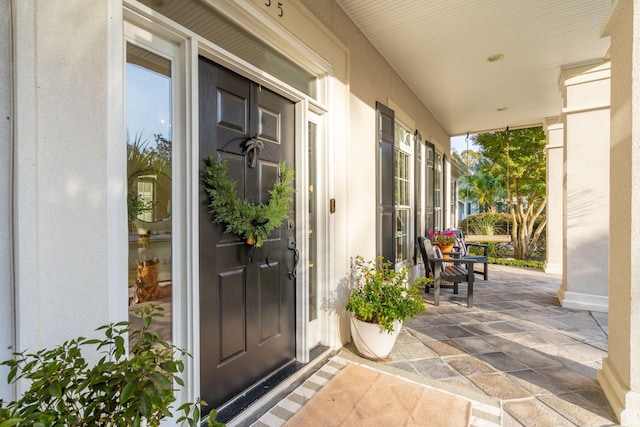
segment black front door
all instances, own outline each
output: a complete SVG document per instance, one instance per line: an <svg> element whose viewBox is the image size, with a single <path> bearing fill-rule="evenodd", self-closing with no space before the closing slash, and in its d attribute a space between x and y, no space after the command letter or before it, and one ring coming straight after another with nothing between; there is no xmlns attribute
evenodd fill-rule
<svg viewBox="0 0 640 427"><path fill-rule="evenodd" d="M293 267L293 253L287 246L293 239L295 224L294 210L279 230L274 230L261 248L252 248L237 236L225 233L222 225L214 224L208 209L208 198L201 186L199 217L199 244L201 397L209 404L208 408L218 407L279 367L292 360L295 355L295 280L289 273ZM202 177L205 159L214 156L226 160L230 178L237 182L236 196L257 203L268 203L270 190L278 177L280 163L285 160L288 168L294 168L294 106L292 102L204 58L199 59L199 144ZM256 154L257 162L252 162L254 154L248 155L245 142L254 137L263 142L263 149Z"/></svg>

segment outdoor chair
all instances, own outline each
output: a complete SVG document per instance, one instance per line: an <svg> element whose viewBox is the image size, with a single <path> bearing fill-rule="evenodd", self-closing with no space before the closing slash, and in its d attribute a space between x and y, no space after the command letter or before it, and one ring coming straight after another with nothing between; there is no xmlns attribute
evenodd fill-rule
<svg viewBox="0 0 640 427"><path fill-rule="evenodd" d="M478 274L482 274L485 281L488 280L488 245L474 242L466 242L463 234L461 230L453 230L456 235L456 242L454 245L454 251L458 252L460 258L472 258L477 263L483 266L482 270L474 270L474 273ZM482 254L469 254L469 247L476 247Z"/></svg>
<svg viewBox="0 0 640 427"><path fill-rule="evenodd" d="M430 270L433 275L434 281L432 285L434 290L434 303L438 307L440 298L440 290L443 281L453 282L453 293L458 295L458 284L462 282L467 282L467 307L473 307L473 301L474 266L475 260L471 258L443 258L438 248L432 245L431 241L423 236L418 236L418 243L427 274ZM430 284L426 284L425 292L429 293Z"/></svg>

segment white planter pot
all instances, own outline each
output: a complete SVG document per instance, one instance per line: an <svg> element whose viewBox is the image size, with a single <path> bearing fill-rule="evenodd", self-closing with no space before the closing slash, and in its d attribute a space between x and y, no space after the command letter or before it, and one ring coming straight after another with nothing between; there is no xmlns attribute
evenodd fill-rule
<svg viewBox="0 0 640 427"><path fill-rule="evenodd" d="M388 357L395 343L401 328L402 322L398 320L393 323L394 332L390 333L377 324L369 323L358 320L351 313L351 334L357 349L359 353L365 357L376 359L382 359Z"/></svg>

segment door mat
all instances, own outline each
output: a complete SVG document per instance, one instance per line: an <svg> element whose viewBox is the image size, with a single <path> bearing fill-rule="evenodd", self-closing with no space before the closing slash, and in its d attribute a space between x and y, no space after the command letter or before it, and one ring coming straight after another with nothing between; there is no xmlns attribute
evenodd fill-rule
<svg viewBox="0 0 640 427"><path fill-rule="evenodd" d="M324 427L329 426L445 426L449 427L468 426L471 413L471 404L468 400L408 381L389 374L354 364L348 364L325 385L284 424L287 427L303 426L307 427L320 426Z"/></svg>

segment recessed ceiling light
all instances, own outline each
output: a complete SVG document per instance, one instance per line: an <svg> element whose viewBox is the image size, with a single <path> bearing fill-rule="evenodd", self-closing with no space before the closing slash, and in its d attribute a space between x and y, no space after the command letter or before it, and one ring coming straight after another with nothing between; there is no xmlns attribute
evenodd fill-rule
<svg viewBox="0 0 640 427"><path fill-rule="evenodd" d="M496 111L500 112L503 111L507 110L508 107L500 107L499 109L498 107Z"/></svg>
<svg viewBox="0 0 640 427"><path fill-rule="evenodd" d="M489 56L486 60L489 62L497 62L504 59L504 54L500 53L496 53Z"/></svg>

